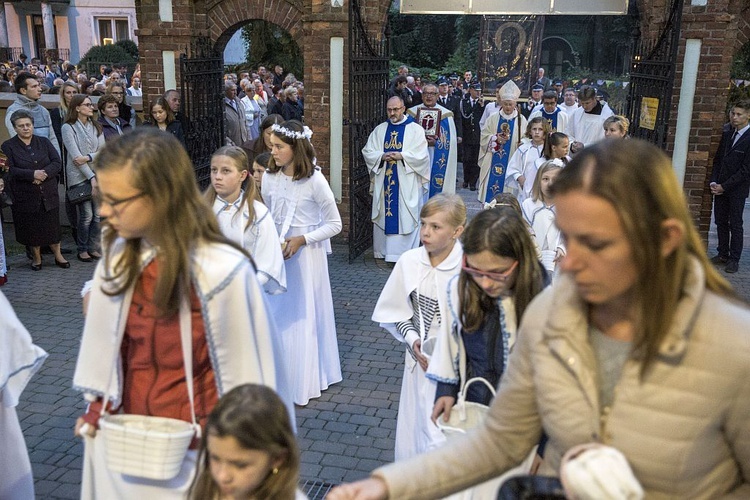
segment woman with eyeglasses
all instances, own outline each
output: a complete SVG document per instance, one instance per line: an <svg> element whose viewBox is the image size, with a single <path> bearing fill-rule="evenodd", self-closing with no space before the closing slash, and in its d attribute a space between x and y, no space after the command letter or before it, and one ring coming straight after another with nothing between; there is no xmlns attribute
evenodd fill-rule
<svg viewBox="0 0 750 500"><path fill-rule="evenodd" d="M516 211L509 207L498 207L480 212L466 228L462 240L464 251L461 272L449 282L450 317L443 322L427 376L437 382L437 391L432 416L433 421L443 414L443 420L448 420L459 391L468 379L482 377L496 388L507 366L508 356L515 342L518 322L532 299L549 284L549 277L538 260L536 250L526 225ZM468 388L467 401L488 405L494 395L482 384L473 384Z"/></svg>
<svg viewBox="0 0 750 500"><path fill-rule="evenodd" d="M109 82L106 90L105 95L113 95L117 99L119 110L119 117L128 122L131 128L136 128L136 112L131 106L127 104L126 96L127 94L127 88L125 84L118 80Z"/></svg>
<svg viewBox="0 0 750 500"><path fill-rule="evenodd" d="M66 170L68 182L68 191L83 183L89 183L92 197L97 196L98 186L96 176L92 168L93 160L105 144L105 138L100 124L94 119L94 107L88 95L79 94L72 97L70 102L66 119L62 127L63 144L66 150ZM76 204L77 214L77 259L82 262L91 262L101 257L99 250L100 245L99 214L93 199L89 198L79 201L74 199L70 201Z"/></svg>

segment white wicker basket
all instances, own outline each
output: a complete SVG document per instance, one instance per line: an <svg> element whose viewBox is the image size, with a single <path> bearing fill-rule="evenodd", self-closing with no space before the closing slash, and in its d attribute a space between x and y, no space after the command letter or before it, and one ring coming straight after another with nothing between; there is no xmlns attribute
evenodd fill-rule
<svg viewBox="0 0 750 500"><path fill-rule="evenodd" d="M465 401L469 386L476 382L484 383L490 390L494 397L495 391L491 384L485 379L480 377L476 377L467 381L459 395L456 403L453 407L448 421L444 421L444 414L437 418L437 425L445 436L450 439L465 435L468 431L481 424L484 419L489 407L479 403Z"/></svg>
<svg viewBox="0 0 750 500"><path fill-rule="evenodd" d="M196 430L191 423L177 419L127 414L105 415L99 421L100 433L105 442L107 466L111 471L143 478L159 480L168 480L174 478L179 472L190 443L196 434Z"/></svg>

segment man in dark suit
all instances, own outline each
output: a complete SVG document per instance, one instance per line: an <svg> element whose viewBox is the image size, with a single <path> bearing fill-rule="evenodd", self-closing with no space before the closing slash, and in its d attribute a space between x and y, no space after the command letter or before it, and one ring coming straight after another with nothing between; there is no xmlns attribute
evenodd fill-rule
<svg viewBox="0 0 750 500"><path fill-rule="evenodd" d="M710 186L711 192L714 196L714 217L717 228L718 242L718 254L711 259L714 264L726 264L725 273L736 273L743 246L743 215L744 205L750 191L750 121L750 100L741 100L734 105L730 112L730 123L725 125L721 140L714 161Z"/></svg>
<svg viewBox="0 0 750 500"><path fill-rule="evenodd" d="M481 131L479 124L483 113L485 104L481 94L481 85L477 83L470 87L469 92L465 98L459 104L459 108L462 124L463 164L463 177L464 175L463 187L476 192L480 169L478 161Z"/></svg>

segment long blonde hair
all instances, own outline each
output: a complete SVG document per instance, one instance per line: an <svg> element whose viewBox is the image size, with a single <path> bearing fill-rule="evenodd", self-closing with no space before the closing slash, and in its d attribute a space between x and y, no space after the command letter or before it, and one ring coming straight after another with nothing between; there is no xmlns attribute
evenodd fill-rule
<svg viewBox="0 0 750 500"><path fill-rule="evenodd" d="M262 201L259 191L248 167L248 159L247 155L243 149L237 146L223 146L214 152L211 159L220 156L224 156L228 157L239 172L245 171L249 174L246 180L246 185L241 204L246 204L248 209L249 217L245 229L249 228L256 220L254 201ZM217 194L210 182L204 194L204 196L211 207L215 201ZM238 212L235 216L240 216Z"/></svg>
<svg viewBox="0 0 750 500"><path fill-rule="evenodd" d="M619 217L626 237L631 246L632 258L639 273L634 289L636 311L633 348L634 355L641 360L641 376L645 373L657 357L660 347L670 328L691 259L697 259L703 269L707 289L727 297L735 297L730 284L716 271L707 258L704 246L692 220L683 192L676 179L669 158L658 148L642 140L630 140L608 139L581 151L561 172L551 187L553 196L578 191L602 198L612 205ZM685 232L682 243L668 256L662 256L662 223L668 219L675 219L683 225Z"/></svg>
<svg viewBox="0 0 750 500"><path fill-rule="evenodd" d="M156 241L149 241L158 248L159 271L154 294L154 303L164 318L178 312L181 298L190 293L190 254L199 243L223 243L242 250L222 234L215 216L199 192L190 158L173 135L151 127L142 127L107 142L93 164L96 172L129 168L133 186L152 202L152 222ZM109 295L122 294L137 282L141 272L141 251L143 243L141 237L127 240L123 254L115 263L111 261L111 251L107 252L105 264L108 273L103 291ZM105 231L103 239L105 247L111 250L117 236L114 230Z"/></svg>

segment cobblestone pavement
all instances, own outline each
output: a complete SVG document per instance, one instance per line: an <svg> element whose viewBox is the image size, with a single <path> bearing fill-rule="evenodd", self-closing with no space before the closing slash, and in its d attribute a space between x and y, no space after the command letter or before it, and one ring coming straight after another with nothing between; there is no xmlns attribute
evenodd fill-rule
<svg viewBox="0 0 750 500"><path fill-rule="evenodd" d="M362 478L375 467L393 460L395 424L404 352L394 339L370 320L373 307L392 266L373 259L371 252L349 264L345 245L335 244L330 267L344 380L296 411L302 455L301 478L336 483ZM79 291L93 271L93 265L71 259L71 269L65 270L54 267L51 256L45 256L42 272L31 272L25 256L10 257L9 284L2 289L39 346L51 354L40 371L31 381L18 408L33 467L38 498L78 499L82 453L82 444L71 436L75 418L83 412L81 396L70 388L83 320L81 313ZM746 205L746 251L737 274L728 276L742 298L750 298L750 210ZM480 210L473 191L458 190L467 201L470 215ZM13 238L12 227L5 225L6 242ZM710 239L711 256L716 245L714 232ZM71 241L64 241L63 247L75 248Z"/></svg>

